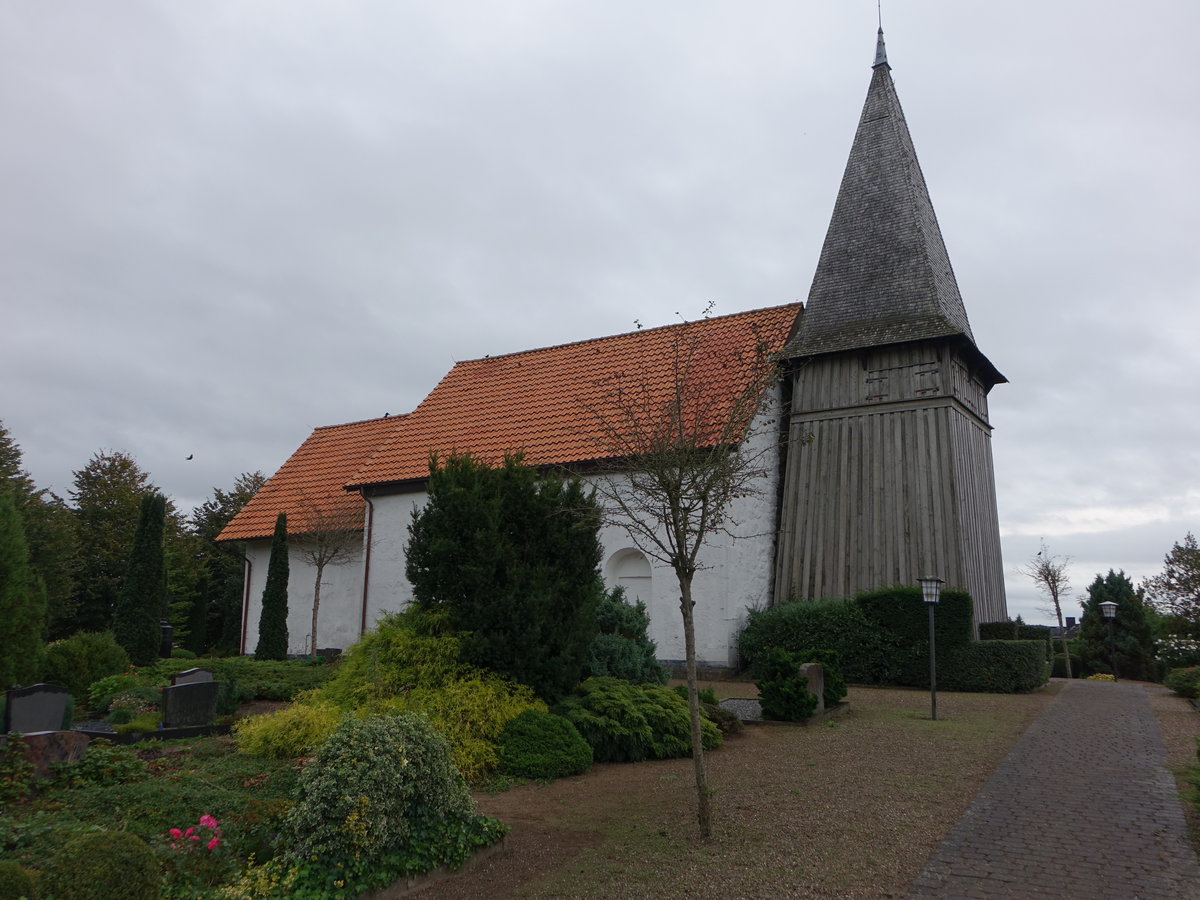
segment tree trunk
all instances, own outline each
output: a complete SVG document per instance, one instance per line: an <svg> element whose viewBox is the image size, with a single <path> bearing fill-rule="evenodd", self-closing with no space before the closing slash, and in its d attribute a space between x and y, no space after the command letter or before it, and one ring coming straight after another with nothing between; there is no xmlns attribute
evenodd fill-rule
<svg viewBox="0 0 1200 900"><path fill-rule="evenodd" d="M699 704L694 623L694 604L691 598L691 578L680 577L681 605L684 627L686 665L692 748L698 806L698 823L701 839L708 840L711 836L712 825L711 800L708 788L701 729L701 717Z"/></svg>
<svg viewBox="0 0 1200 900"><path fill-rule="evenodd" d="M324 566L319 564L316 567L316 577L314 589L313 607L312 612L310 655L315 658L317 651L317 636L318 616L320 601L320 592Z"/></svg>
<svg viewBox="0 0 1200 900"><path fill-rule="evenodd" d="M1068 642L1064 627L1064 623L1059 600L1056 595L1053 600L1058 622L1060 637L1065 658L1066 676L1069 680L1073 678Z"/></svg>

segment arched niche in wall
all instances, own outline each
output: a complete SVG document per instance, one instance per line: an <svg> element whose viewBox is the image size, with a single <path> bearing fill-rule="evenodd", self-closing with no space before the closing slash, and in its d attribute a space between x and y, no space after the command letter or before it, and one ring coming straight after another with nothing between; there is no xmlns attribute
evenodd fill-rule
<svg viewBox="0 0 1200 900"><path fill-rule="evenodd" d="M653 597L651 566L645 555L637 549L627 548L618 551L610 557L605 567L605 580L610 587L623 587L627 602L635 603L640 599L650 611Z"/></svg>

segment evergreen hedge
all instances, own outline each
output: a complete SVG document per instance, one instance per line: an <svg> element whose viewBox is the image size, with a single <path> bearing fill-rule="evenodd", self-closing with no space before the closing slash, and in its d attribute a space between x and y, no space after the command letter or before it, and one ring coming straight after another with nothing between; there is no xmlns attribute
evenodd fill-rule
<svg viewBox="0 0 1200 900"><path fill-rule="evenodd" d="M1023 693L1033 691L1045 684L1049 677L1049 665L1046 657L1045 642L1040 640L1011 641L981 640L957 646L944 655L938 651L938 686L949 690L996 693Z"/></svg>

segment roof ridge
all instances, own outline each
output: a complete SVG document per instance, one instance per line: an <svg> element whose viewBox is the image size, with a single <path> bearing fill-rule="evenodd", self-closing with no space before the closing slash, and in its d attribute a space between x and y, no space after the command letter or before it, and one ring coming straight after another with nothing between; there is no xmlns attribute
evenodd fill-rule
<svg viewBox="0 0 1200 900"><path fill-rule="evenodd" d="M788 307L799 307L803 305L800 300L715 316L708 316L657 326L642 328L596 337L571 341L502 354L467 359L456 362L455 366L471 363L508 359L553 350L583 346L635 335L652 334L666 330L704 322L717 322L769 311L776 311Z"/></svg>

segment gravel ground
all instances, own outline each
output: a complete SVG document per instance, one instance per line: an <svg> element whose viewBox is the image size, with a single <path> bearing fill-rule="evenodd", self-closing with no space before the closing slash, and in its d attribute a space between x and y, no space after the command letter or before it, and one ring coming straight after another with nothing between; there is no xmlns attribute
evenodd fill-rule
<svg viewBox="0 0 1200 900"><path fill-rule="evenodd" d="M925 862L1029 722L1039 714L1058 688L1053 685L1033 695L938 694L938 722L929 720L929 694L921 691L851 688L848 707L834 719L803 726L751 726L706 758L715 807L714 838L705 844L697 840L691 759L597 766L584 775L543 785L525 784L500 794L476 796L480 810L512 825L508 850L449 880L418 892L421 900L506 897L686 898L795 897L850 898L903 897ZM746 697L755 690L745 683L712 684L720 696Z"/></svg>

